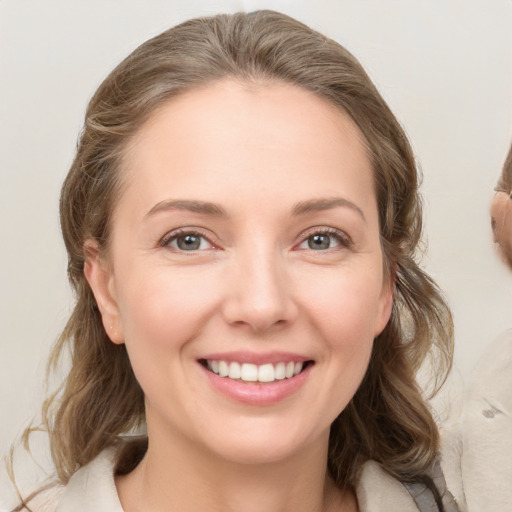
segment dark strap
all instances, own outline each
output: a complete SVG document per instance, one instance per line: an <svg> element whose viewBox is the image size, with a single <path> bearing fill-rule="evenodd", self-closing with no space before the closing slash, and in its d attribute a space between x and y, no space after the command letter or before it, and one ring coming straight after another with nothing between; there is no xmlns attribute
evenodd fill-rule
<svg viewBox="0 0 512 512"><path fill-rule="evenodd" d="M403 484L415 502L420 512L460 512L453 496L447 488L443 472L439 462L436 460L432 467L425 476L425 481L420 481L411 483L405 482ZM438 499L442 504L440 507Z"/></svg>

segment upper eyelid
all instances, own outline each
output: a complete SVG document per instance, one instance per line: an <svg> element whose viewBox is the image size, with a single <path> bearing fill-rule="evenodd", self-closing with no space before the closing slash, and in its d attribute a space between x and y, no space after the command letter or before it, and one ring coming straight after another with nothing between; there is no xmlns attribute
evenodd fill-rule
<svg viewBox="0 0 512 512"><path fill-rule="evenodd" d="M209 242L212 246L216 247L217 245L212 239L212 237L204 233L204 231L199 228L194 228L178 228L170 231L165 234L159 241L159 245L163 247L167 245L172 240L176 238L181 235L185 235L189 234L198 236L202 237Z"/></svg>
<svg viewBox="0 0 512 512"><path fill-rule="evenodd" d="M323 234L334 235L338 237L342 241L349 245L353 243L352 238L344 231L339 229L326 226L315 226L305 230L300 236L298 244L304 241L309 237L315 234Z"/></svg>

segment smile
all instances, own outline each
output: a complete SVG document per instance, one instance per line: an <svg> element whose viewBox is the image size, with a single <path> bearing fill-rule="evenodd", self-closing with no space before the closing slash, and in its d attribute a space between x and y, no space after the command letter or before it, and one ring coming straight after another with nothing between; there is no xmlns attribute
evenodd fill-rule
<svg viewBox="0 0 512 512"><path fill-rule="evenodd" d="M203 363L208 370L220 376L235 380L240 380L246 382L251 382L270 383L279 380L289 379L296 376L301 373L303 369L309 362L279 362L275 364L270 363L259 365L248 363L240 363L235 361L213 360L208 359Z"/></svg>
<svg viewBox="0 0 512 512"><path fill-rule="evenodd" d="M239 403L254 406L269 406L277 404L298 392L309 379L315 361L301 355L282 352L278 353L257 354L248 352L231 352L227 354L209 354L197 361L209 383L219 393L229 399Z"/></svg>

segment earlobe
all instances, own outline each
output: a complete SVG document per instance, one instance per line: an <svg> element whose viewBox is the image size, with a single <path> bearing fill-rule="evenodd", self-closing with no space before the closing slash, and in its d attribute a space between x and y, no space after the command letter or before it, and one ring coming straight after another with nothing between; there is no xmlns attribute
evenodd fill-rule
<svg viewBox="0 0 512 512"><path fill-rule="evenodd" d="M124 343L124 339L121 319L119 309L116 298L115 290L114 277L111 269L101 257L99 251L97 242L93 240L88 240L84 245L84 253L85 257L84 270L84 275L92 291L101 314L103 325L106 332L113 343L120 344Z"/></svg>

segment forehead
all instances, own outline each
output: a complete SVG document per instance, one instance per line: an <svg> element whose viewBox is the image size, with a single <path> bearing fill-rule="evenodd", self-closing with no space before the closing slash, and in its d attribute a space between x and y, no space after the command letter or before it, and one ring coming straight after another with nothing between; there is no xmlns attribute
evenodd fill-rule
<svg viewBox="0 0 512 512"><path fill-rule="evenodd" d="M224 190L229 196L235 187L241 193L264 194L273 191L301 194L308 192L324 197L334 196L336 187L340 186L351 194L374 197L372 171L364 138L355 124L346 113L326 100L296 86L283 83L246 84L232 80L224 80L185 93L168 101L155 112L136 134L126 153L122 171L126 187L136 189L139 197L148 191L156 202L157 188L163 194L193 196L199 187L206 200L217 200Z"/></svg>

